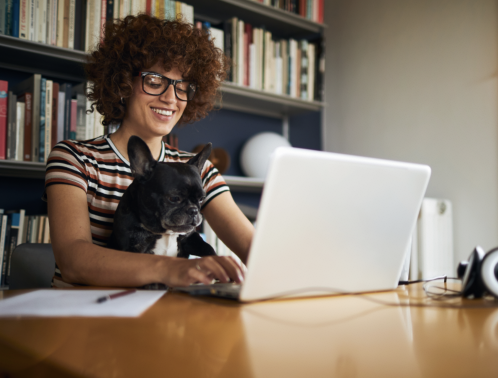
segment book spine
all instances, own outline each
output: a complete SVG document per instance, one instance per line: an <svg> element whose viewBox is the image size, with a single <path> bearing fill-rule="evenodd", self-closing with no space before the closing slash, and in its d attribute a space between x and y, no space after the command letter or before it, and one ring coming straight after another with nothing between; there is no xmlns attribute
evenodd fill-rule
<svg viewBox="0 0 498 378"><path fill-rule="evenodd" d="M32 139L32 116L33 98L32 93L26 92L25 95L25 113L24 146L24 161L31 161Z"/></svg>
<svg viewBox="0 0 498 378"><path fill-rule="evenodd" d="M60 127L58 123L59 116L58 111L59 88L59 84L54 82L52 89L52 109L51 138L49 150L51 151L57 142L58 131Z"/></svg>
<svg viewBox="0 0 498 378"><path fill-rule="evenodd" d="M31 41L35 41L35 36L36 16L35 12L36 6L36 0L29 0L28 5L29 16L28 33L28 39Z"/></svg>
<svg viewBox="0 0 498 378"><path fill-rule="evenodd" d="M71 110L70 117L71 115L70 122L70 126L69 139L76 140L77 120L77 100L72 100L71 98Z"/></svg>
<svg viewBox="0 0 498 378"><path fill-rule="evenodd" d="M308 56L307 58L308 43L306 40L302 40L300 45L301 49L300 48L301 54L301 62L300 67L301 65L300 78L300 98L306 100L307 100L308 96L308 91L307 93L308 85Z"/></svg>
<svg viewBox="0 0 498 378"><path fill-rule="evenodd" d="M55 139L55 143L59 143L58 142L63 140L64 138L64 132L65 110L65 93L62 89L59 91L58 102L58 106L57 135Z"/></svg>
<svg viewBox="0 0 498 378"><path fill-rule="evenodd" d="M65 0L58 0L57 7L57 21L56 42L56 46L61 47L63 47L63 43L64 21L64 16Z"/></svg>
<svg viewBox="0 0 498 378"><path fill-rule="evenodd" d="M45 6L46 8L46 19L45 34L46 32L45 39L46 43L49 44L51 43L51 38L52 18L51 20L52 14L52 4L53 0L46 0Z"/></svg>
<svg viewBox="0 0 498 378"><path fill-rule="evenodd" d="M6 139L7 133L7 129L8 121L7 117L8 109L8 82L6 81L0 80L0 160L5 160L7 157L7 137Z"/></svg>
<svg viewBox="0 0 498 378"><path fill-rule="evenodd" d="M12 22L13 0L5 0L5 21L4 26L5 24L4 31L5 35L11 36L12 34Z"/></svg>
<svg viewBox="0 0 498 378"><path fill-rule="evenodd" d="M8 119L7 142L7 158L13 160L15 159L16 155L16 108L17 96L10 92L9 91L8 115Z"/></svg>
<svg viewBox="0 0 498 378"><path fill-rule="evenodd" d="M12 11L12 34L10 34L14 37L19 37L19 31L20 11L20 0L13 0Z"/></svg>
<svg viewBox="0 0 498 378"><path fill-rule="evenodd" d="M29 37L28 33L29 21L28 22L29 14L29 0L21 0L20 3L19 27L19 38L24 39L28 39Z"/></svg>
<svg viewBox="0 0 498 378"><path fill-rule="evenodd" d="M107 0L101 0L100 16L99 31L99 40L100 42L103 40L104 36L104 29L106 20L107 4Z"/></svg>
<svg viewBox="0 0 498 378"><path fill-rule="evenodd" d="M113 0L114 6L113 15L113 19L118 19L120 14L120 0ZM156 0L154 0L155 3ZM154 17L154 14L153 15Z"/></svg>
<svg viewBox="0 0 498 378"><path fill-rule="evenodd" d="M1 284L2 286L6 286L7 278L7 263L9 255L11 236L10 238L11 228L11 217L5 214L3 219L2 226L5 221L6 227L3 243L4 252L3 250L2 272L2 277Z"/></svg>
<svg viewBox="0 0 498 378"><path fill-rule="evenodd" d="M0 0L0 34L6 34L5 29L5 21L6 17L5 16L6 4L6 0Z"/></svg>
<svg viewBox="0 0 498 378"><path fill-rule="evenodd" d="M46 79L42 77L41 81L40 98L40 114L39 137L39 162L44 162L45 154L45 122L46 100Z"/></svg>
<svg viewBox="0 0 498 378"><path fill-rule="evenodd" d="M69 44L69 24L70 10L70 6L71 0L64 0L64 9L63 28L63 32L62 36L63 40L63 45L62 47L68 48Z"/></svg>
<svg viewBox="0 0 498 378"><path fill-rule="evenodd" d="M75 49L82 51L85 51L86 37L86 29L87 25L86 20L86 11L88 4L88 0L79 0L79 9L77 6L77 12L76 17L79 21L78 31L79 31L77 36L75 31ZM76 23L75 25L75 29L76 31Z"/></svg>
<svg viewBox="0 0 498 378"><path fill-rule="evenodd" d="M47 31L46 33L47 27L47 0L40 0L40 4L39 27L38 33L39 31L38 41L42 43L46 43L47 42L46 37Z"/></svg>
<svg viewBox="0 0 498 378"><path fill-rule="evenodd" d="M225 21L223 25L224 29L224 50L225 54L228 58L232 59L232 29L231 20L227 20L229 21ZM233 81L233 67L230 67L230 69L227 76L227 81Z"/></svg>
<svg viewBox="0 0 498 378"><path fill-rule="evenodd" d="M3 270L4 261L6 260L6 253L7 255L6 246L7 226L8 220L8 216L6 215L1 215L0 241L0 285L2 285L4 277Z"/></svg>
<svg viewBox="0 0 498 378"><path fill-rule="evenodd" d="M32 91L33 91L32 124L32 161L39 162L39 145L40 137L39 133L40 127L40 112L41 90L41 75L35 74L33 77Z"/></svg>
<svg viewBox="0 0 498 378"><path fill-rule="evenodd" d="M16 107L16 144L15 148L16 152L15 160L19 161L23 161L24 139L24 135L25 113L25 102L17 102Z"/></svg>
<svg viewBox="0 0 498 378"><path fill-rule="evenodd" d="M45 97L46 101L45 116L45 129L44 152L44 161L47 162L51 149L51 137L52 129L51 131L52 123L52 106L53 92L52 94L53 87L53 83L51 80L47 80L46 85L46 93Z"/></svg>
<svg viewBox="0 0 498 378"><path fill-rule="evenodd" d="M54 46L57 46L57 35L58 15L58 2L61 0L52 0L51 5L51 29L50 44Z"/></svg>
<svg viewBox="0 0 498 378"><path fill-rule="evenodd" d="M114 10L115 6L114 4L114 0L109 0L107 1L106 12L106 21L110 21L112 22L114 15Z"/></svg>
<svg viewBox="0 0 498 378"><path fill-rule="evenodd" d="M86 126L86 96L81 94L77 94L77 117L76 140L86 140L87 133Z"/></svg>
<svg viewBox="0 0 498 378"><path fill-rule="evenodd" d="M101 10L102 0L95 0L94 3L94 19L93 24L94 28L93 33L93 38L94 46L100 43L101 33Z"/></svg>
<svg viewBox="0 0 498 378"><path fill-rule="evenodd" d="M75 0L70 0L69 9L69 14L68 35L68 46L66 46L70 49L74 49L75 21Z"/></svg>

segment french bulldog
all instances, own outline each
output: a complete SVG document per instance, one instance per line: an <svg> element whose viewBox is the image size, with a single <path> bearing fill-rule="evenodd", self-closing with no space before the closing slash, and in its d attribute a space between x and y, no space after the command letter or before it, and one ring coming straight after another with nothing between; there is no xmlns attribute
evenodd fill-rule
<svg viewBox="0 0 498 378"><path fill-rule="evenodd" d="M171 163L159 162L154 159L146 143L140 138L136 136L131 136L127 146L131 169L134 180L123 194L114 216L113 230L108 243L109 248L125 251L187 258L191 255L202 257L216 254L213 248L203 240L201 236L196 232L196 227L202 223L201 205L206 195L202 185L201 171L211 151L211 143L186 163Z"/></svg>

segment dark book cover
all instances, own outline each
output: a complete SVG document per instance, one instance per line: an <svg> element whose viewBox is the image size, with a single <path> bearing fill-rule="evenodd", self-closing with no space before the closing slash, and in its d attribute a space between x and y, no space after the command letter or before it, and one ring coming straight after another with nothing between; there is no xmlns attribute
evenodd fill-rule
<svg viewBox="0 0 498 378"><path fill-rule="evenodd" d="M63 135L63 139L65 140L69 139L70 126L71 122L71 97L72 85L67 83L65 83L60 86L60 91L66 92L65 93L64 118L64 124L63 126L64 130Z"/></svg>
<svg viewBox="0 0 498 378"><path fill-rule="evenodd" d="M5 35L12 36L13 30L13 6L14 0L5 0Z"/></svg>
<svg viewBox="0 0 498 378"><path fill-rule="evenodd" d="M45 162L45 121L46 99L46 79L42 77L41 81L40 98L40 113L39 136L39 162Z"/></svg>
<svg viewBox="0 0 498 378"><path fill-rule="evenodd" d="M74 49L77 50L84 51L85 47L86 22L86 14L87 0L75 0L75 18L74 41Z"/></svg>
<svg viewBox="0 0 498 378"><path fill-rule="evenodd" d="M11 160L15 159L16 155L16 120L17 110L16 106L17 100L17 96L10 91L8 93L8 103L7 126L7 159L11 159Z"/></svg>
<svg viewBox="0 0 498 378"><path fill-rule="evenodd" d="M20 20L19 15L20 17L20 0L13 0L12 9L12 32L11 36L19 38L19 26Z"/></svg>
<svg viewBox="0 0 498 378"><path fill-rule="evenodd" d="M114 9L114 0L107 0L106 19L106 21L110 21L112 22L114 15L113 17ZM150 0L147 0L147 4L149 7L149 9L151 4ZM150 14L150 9L145 11L147 12L145 13ZM116 0L116 1L120 1L118 0Z"/></svg>
<svg viewBox="0 0 498 378"><path fill-rule="evenodd" d="M233 72L234 66L233 68L232 47L232 26L233 22L231 18L230 20L228 20L223 23L224 37L224 49L225 55L229 58L231 62L230 69L228 70L227 77L227 81L233 82Z"/></svg>
<svg viewBox="0 0 498 378"><path fill-rule="evenodd" d="M4 221L6 220L5 234L3 246L3 260L1 269L2 269L1 281L0 285L2 286L6 286L7 278L6 279L7 273L7 261L9 257L9 253L11 238L11 224L12 220L11 216L6 216L8 217L4 217ZM3 222L2 224L2 230L3 228Z"/></svg>
<svg viewBox="0 0 498 378"><path fill-rule="evenodd" d="M324 96L325 86L324 82L325 60L325 40L322 36L316 43L315 68L315 74L314 97L314 101L324 101Z"/></svg>

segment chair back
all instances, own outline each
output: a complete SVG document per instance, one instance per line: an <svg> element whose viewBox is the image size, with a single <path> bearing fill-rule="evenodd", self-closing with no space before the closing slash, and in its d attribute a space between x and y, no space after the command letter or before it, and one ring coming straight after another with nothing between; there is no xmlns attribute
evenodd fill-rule
<svg viewBox="0 0 498 378"><path fill-rule="evenodd" d="M50 288L53 275L55 271L55 260L51 244L31 243L26 243L18 246L14 249L11 258L9 289L22 289L45 288Z"/></svg>

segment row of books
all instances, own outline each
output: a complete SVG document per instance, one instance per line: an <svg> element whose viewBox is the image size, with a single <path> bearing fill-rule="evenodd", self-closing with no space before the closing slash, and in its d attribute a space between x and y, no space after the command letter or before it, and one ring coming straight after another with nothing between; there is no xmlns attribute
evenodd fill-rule
<svg viewBox="0 0 498 378"><path fill-rule="evenodd" d="M324 4L324 0L252 0L252 1L261 3L294 13L306 18L315 22L323 23Z"/></svg>
<svg viewBox="0 0 498 378"><path fill-rule="evenodd" d="M237 84L278 94L283 94L311 101L323 101L323 81L325 66L324 40L320 39L313 43L306 40L284 39L274 40L271 32L261 28L257 28L235 17L224 22L221 28L210 27L211 36L216 46L223 50L227 56L231 58L233 65L229 75L229 80Z"/></svg>
<svg viewBox="0 0 498 378"><path fill-rule="evenodd" d="M37 215L27 216L24 209L16 211L6 211L0 208L0 286L9 286L10 268L12 253L17 246L24 243L50 243L50 231L48 219L47 215Z"/></svg>
<svg viewBox="0 0 498 378"><path fill-rule="evenodd" d="M44 78L39 74L35 74L10 89L7 81L0 81L0 109L6 109L0 113L0 160L6 159L23 161L46 162L50 151L57 142L67 139L87 140L103 134L103 128L101 122L101 115L97 112L87 114L86 110L90 108L85 92L85 83L76 86L66 83L60 84Z"/></svg>
<svg viewBox="0 0 498 378"><path fill-rule="evenodd" d="M182 14L187 21L193 24L193 7L182 2L169 0L0 0L0 33L19 38L65 48L87 51L91 51L103 36L103 27L106 21L125 17L131 14L147 13L161 18L174 19L178 14Z"/></svg>

